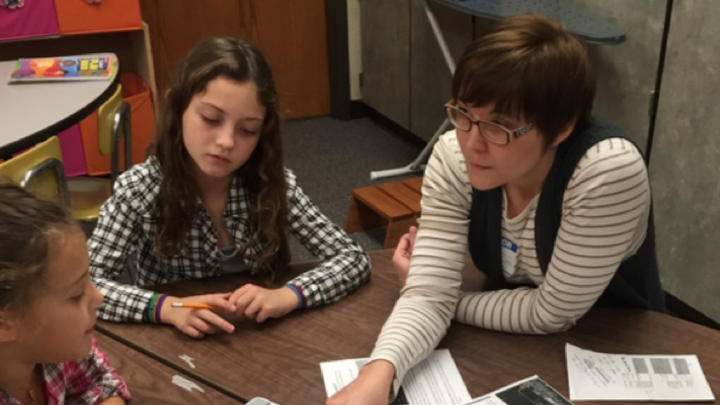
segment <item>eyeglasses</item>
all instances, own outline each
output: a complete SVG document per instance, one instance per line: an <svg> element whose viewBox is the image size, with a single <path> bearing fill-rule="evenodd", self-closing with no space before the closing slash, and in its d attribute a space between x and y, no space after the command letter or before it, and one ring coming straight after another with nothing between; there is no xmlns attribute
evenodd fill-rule
<svg viewBox="0 0 720 405"><path fill-rule="evenodd" d="M471 131L473 124L477 124L480 132L484 139L494 144L505 145L509 143L512 137L517 138L523 135L533 128L534 123L528 123L514 130L511 130L499 124L481 120L474 120L465 112L450 104L445 105L448 120L458 129L464 131Z"/></svg>

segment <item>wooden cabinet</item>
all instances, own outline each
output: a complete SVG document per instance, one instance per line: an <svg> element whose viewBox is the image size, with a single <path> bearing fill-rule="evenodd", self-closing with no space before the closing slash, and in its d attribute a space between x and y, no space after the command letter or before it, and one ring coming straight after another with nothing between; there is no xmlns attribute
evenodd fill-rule
<svg viewBox="0 0 720 405"><path fill-rule="evenodd" d="M325 0L241 0L237 1L215 0L196 1L184 0L142 0L141 5L144 18L152 28L150 33L155 57L159 91L163 94L173 71L191 47L206 37L226 35L248 39L259 47L272 67L277 85L284 118L296 118L329 114L330 107L325 9Z"/></svg>

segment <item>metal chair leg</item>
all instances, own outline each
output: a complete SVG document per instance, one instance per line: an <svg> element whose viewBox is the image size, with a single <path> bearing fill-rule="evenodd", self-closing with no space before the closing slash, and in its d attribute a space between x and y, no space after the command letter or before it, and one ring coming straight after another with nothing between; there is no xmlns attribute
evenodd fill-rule
<svg viewBox="0 0 720 405"><path fill-rule="evenodd" d="M119 174L119 152L121 139L125 141L125 170L128 170L132 164L131 127L131 110L128 103L123 102L113 117L113 122L112 137L113 147L111 155L111 191L114 187L114 184Z"/></svg>

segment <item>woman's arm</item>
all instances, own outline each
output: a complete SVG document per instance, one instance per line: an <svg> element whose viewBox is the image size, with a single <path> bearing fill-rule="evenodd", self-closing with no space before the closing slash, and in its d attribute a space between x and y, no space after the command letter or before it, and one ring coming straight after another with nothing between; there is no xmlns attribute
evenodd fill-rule
<svg viewBox="0 0 720 405"><path fill-rule="evenodd" d="M409 273L400 297L391 315L382 330L371 359L388 361L396 368L396 388L408 370L432 351L446 332L454 313L460 294L460 287L467 249L468 215L470 207L471 189L456 136L452 132L441 137L435 147L424 175L421 206L422 212L412 254Z"/></svg>
<svg viewBox="0 0 720 405"><path fill-rule="evenodd" d="M651 199L647 172L642 157L632 143L615 138L601 142L588 152L579 163L564 195L563 216L553 252L545 277L536 288L523 287L511 290L465 293L461 299L456 312L456 319L461 322L484 328L519 333L544 334L567 330L593 306L610 282L623 260L635 253L645 239Z"/></svg>
<svg viewBox="0 0 720 405"><path fill-rule="evenodd" d="M290 232L315 256L323 261L318 267L302 274L289 282L298 289L303 298L303 306L308 307L323 305L337 301L354 291L370 279L370 260L361 247L347 235L345 231L325 216L296 183L294 174L287 170L289 223Z"/></svg>
<svg viewBox="0 0 720 405"><path fill-rule="evenodd" d="M457 139L453 131L438 139L424 175L421 204L422 214L413 249L406 283L391 315L384 325L368 364L361 370L358 378L327 401L327 405L385 405L390 397L395 396L407 371L430 353L444 335L453 316L460 295L461 273L465 262L471 189Z"/></svg>

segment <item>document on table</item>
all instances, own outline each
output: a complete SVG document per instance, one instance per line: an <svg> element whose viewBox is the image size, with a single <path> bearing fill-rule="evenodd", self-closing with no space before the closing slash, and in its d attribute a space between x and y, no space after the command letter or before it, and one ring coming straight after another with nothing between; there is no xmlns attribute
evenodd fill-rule
<svg viewBox="0 0 720 405"><path fill-rule="evenodd" d="M600 353L582 349L566 343L566 355L570 400L598 400L711 401L715 399L701 368L698 358L694 355L636 355Z"/></svg>
<svg viewBox="0 0 720 405"><path fill-rule="evenodd" d="M424 360L408 371L394 405L453 405L462 404L469 401L471 397L448 349L441 349L433 352ZM364 358L324 362L320 364L327 394L330 397L357 377L359 370L370 359Z"/></svg>
<svg viewBox="0 0 720 405"><path fill-rule="evenodd" d="M571 405L573 404L564 397L552 387L537 376L533 376L504 387L489 394L475 399L463 405L501 405L505 404L512 405Z"/></svg>

